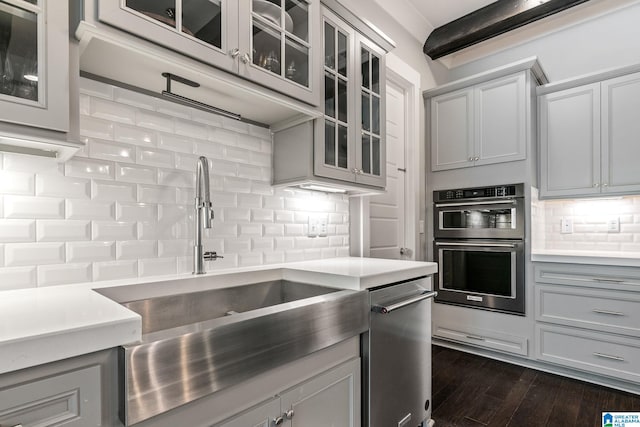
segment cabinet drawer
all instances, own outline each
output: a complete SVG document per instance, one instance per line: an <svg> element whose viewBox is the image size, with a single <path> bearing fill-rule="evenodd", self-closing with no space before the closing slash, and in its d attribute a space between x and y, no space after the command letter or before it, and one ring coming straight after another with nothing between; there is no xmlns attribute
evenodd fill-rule
<svg viewBox="0 0 640 427"><path fill-rule="evenodd" d="M0 425L12 426L17 425L44 427L53 426L78 427L97 426L101 424L101 403L100 368L98 365L57 375L43 379L8 387L0 390Z"/></svg>
<svg viewBox="0 0 640 427"><path fill-rule="evenodd" d="M537 358L541 360L582 370L618 378L627 381L640 383L640 344L637 339L633 339L583 330L553 326L539 325L536 327L538 339Z"/></svg>
<svg viewBox="0 0 640 427"><path fill-rule="evenodd" d="M565 264L556 264L536 263L534 266L535 282L540 283L587 287L606 289L636 291L640 292L640 269L632 267L616 267L600 266Z"/></svg>
<svg viewBox="0 0 640 427"><path fill-rule="evenodd" d="M504 334L498 332L472 328L452 326L442 326L434 324L433 329L433 336L439 338L485 348L493 350L527 356L528 354L527 338L512 335Z"/></svg>
<svg viewBox="0 0 640 427"><path fill-rule="evenodd" d="M560 286L550 286L536 285L536 320L570 326L581 327L601 331L636 336L640 336L640 294L620 291L601 290Z"/></svg>

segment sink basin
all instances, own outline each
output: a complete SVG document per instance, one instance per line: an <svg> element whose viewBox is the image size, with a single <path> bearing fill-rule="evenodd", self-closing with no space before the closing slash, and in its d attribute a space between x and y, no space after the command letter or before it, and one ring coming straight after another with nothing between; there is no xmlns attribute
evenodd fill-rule
<svg viewBox="0 0 640 427"><path fill-rule="evenodd" d="M97 291L141 315L142 319L142 342L121 347L119 369L124 390L120 396L120 417L125 425L132 425L265 372L364 332L368 330L369 316L368 300L366 291L343 290L282 280L265 282L210 290L139 298L145 293L130 287L108 288Z"/></svg>

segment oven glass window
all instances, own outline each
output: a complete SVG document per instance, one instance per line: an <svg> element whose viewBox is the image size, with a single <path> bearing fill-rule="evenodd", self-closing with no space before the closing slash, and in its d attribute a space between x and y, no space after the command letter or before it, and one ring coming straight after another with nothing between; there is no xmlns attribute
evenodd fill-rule
<svg viewBox="0 0 640 427"><path fill-rule="evenodd" d="M442 260L440 264L442 279L442 287L446 289L510 297L514 297L512 289L512 271L514 263L512 261L512 252L501 252L462 250L450 250L444 249L441 253Z"/></svg>
<svg viewBox="0 0 640 427"><path fill-rule="evenodd" d="M516 224L512 217L512 209L508 208L502 209L479 209L444 211L442 211L441 229L488 229L515 229Z"/></svg>

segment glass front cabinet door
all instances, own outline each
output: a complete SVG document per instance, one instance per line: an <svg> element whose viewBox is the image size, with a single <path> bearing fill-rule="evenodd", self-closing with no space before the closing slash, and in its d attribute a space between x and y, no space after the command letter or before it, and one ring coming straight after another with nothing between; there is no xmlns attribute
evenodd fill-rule
<svg viewBox="0 0 640 427"><path fill-rule="evenodd" d="M330 11L325 9L323 15L324 76L322 83L324 98L323 110L324 118L316 123L315 141L315 175L383 188L386 182L385 165L386 160L384 124L384 52L355 31Z"/></svg>
<svg viewBox="0 0 640 427"><path fill-rule="evenodd" d="M13 123L64 132L69 131L69 67L68 4L42 0L0 0L0 120Z"/></svg>

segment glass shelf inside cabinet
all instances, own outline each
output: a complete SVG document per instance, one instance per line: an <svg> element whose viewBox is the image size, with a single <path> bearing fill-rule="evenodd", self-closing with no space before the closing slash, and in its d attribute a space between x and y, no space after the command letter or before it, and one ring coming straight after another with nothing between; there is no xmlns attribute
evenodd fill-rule
<svg viewBox="0 0 640 427"><path fill-rule="evenodd" d="M310 55L309 22L309 3L303 0L252 0L253 35L252 63L277 75L305 87L309 87L310 66L309 61Z"/></svg>
<svg viewBox="0 0 640 427"><path fill-rule="evenodd" d="M0 0L0 96L7 96L28 101L39 101L39 82L40 72L38 58L39 54L38 41L38 23L41 18L42 10L35 0L21 7Z"/></svg>
<svg viewBox="0 0 640 427"><path fill-rule="evenodd" d="M150 19L166 25L181 33L195 38L207 44L218 48L222 47L222 0L126 0L126 7L139 13Z"/></svg>

